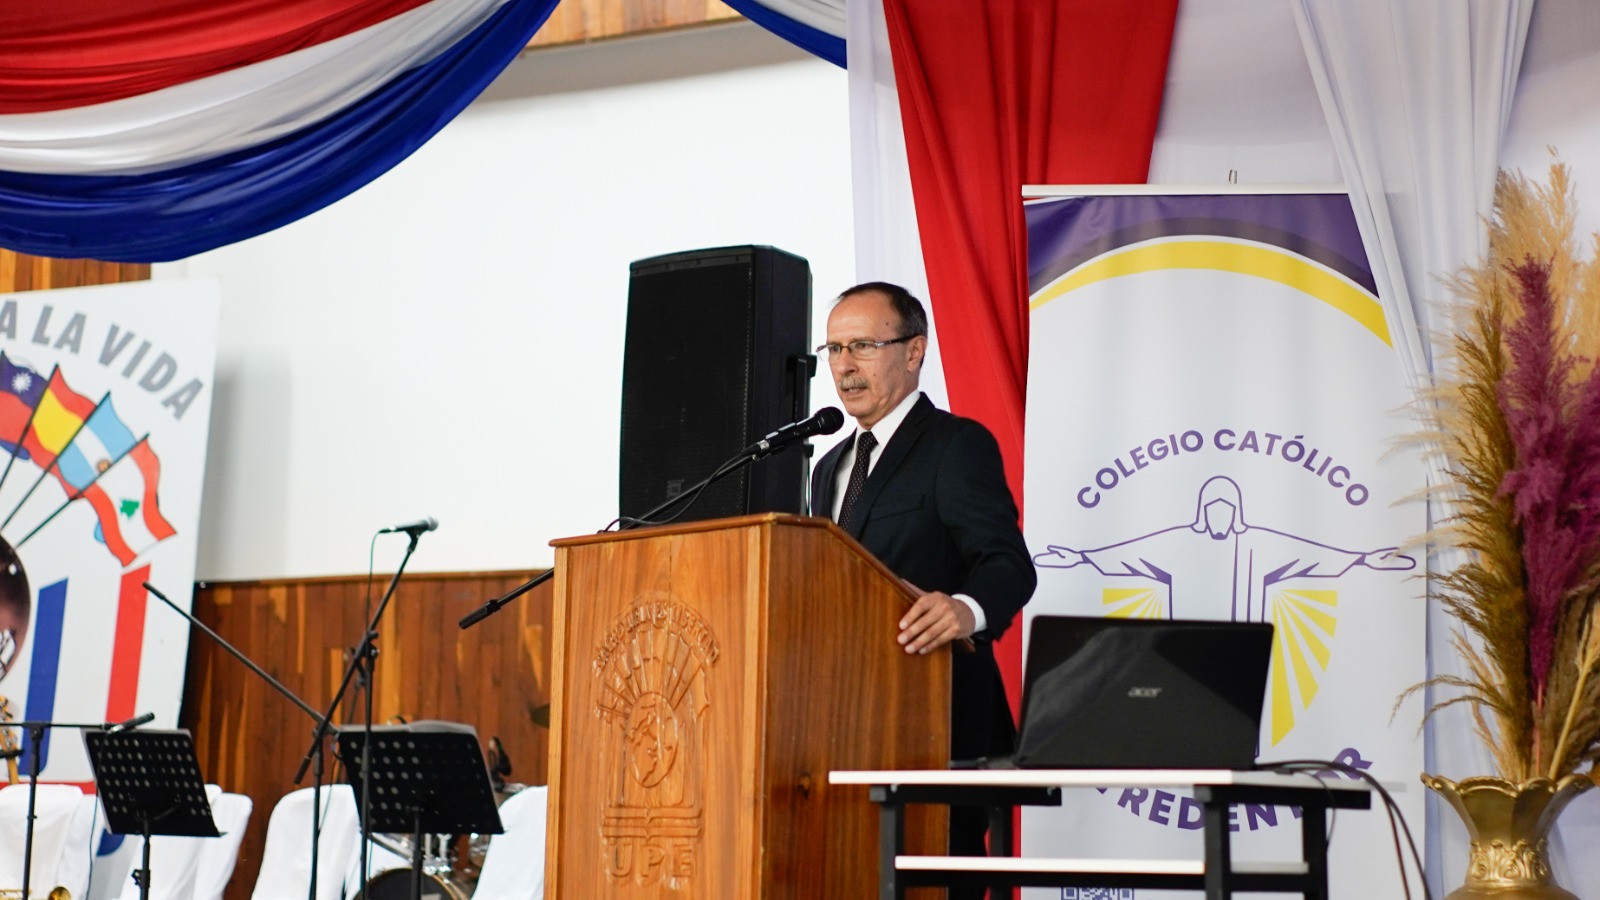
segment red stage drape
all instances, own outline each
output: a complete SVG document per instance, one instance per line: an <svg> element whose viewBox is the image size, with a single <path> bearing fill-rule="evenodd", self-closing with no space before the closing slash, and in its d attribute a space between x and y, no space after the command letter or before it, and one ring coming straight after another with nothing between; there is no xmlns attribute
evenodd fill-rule
<svg viewBox="0 0 1600 900"><path fill-rule="evenodd" d="M35 112L97 103L127 97L217 73L340 37L421 5L427 0L3 0L0 4L0 114Z"/></svg>
<svg viewBox="0 0 1600 900"><path fill-rule="evenodd" d="M1104 0L984 0L980 2L884 1L928 284L952 410L984 422L999 440L1011 488L1021 507L1028 344L1026 237L1020 194L1022 184L1144 183L1158 119L1178 0L1111 2ZM996 649L1014 710L1019 703L1020 629L1013 629Z"/></svg>

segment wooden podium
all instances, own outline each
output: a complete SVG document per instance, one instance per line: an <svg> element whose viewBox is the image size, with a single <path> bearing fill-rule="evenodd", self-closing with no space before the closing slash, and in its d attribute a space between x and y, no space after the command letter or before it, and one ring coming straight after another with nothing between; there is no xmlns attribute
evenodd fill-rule
<svg viewBox="0 0 1600 900"><path fill-rule="evenodd" d="M894 640L912 592L830 521L775 513L557 540L546 883L550 899L870 897L876 893L878 813L859 790L828 785L832 769L942 769L948 762L949 650L911 657ZM943 814L909 827L908 847L942 853Z"/></svg>

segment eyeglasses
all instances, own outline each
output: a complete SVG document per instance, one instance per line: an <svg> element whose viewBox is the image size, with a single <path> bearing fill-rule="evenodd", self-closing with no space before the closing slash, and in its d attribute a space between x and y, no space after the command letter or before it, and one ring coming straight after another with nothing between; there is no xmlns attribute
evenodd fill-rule
<svg viewBox="0 0 1600 900"><path fill-rule="evenodd" d="M918 335L907 335L893 339L880 341L868 340L855 340L845 344L833 343L825 343L815 348L815 352L819 354L825 353L831 358L837 358L847 349L856 360L868 360L877 356L880 349L884 347L909 341Z"/></svg>

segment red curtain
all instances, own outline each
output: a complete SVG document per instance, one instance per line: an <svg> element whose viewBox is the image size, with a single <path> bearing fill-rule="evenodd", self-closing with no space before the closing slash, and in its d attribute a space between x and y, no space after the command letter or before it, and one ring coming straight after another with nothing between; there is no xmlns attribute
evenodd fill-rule
<svg viewBox="0 0 1600 900"><path fill-rule="evenodd" d="M163 88L276 56L345 35L421 5L427 0L3 0L0 4L0 114L34 112L103 102Z"/></svg>
<svg viewBox="0 0 1600 900"><path fill-rule="evenodd" d="M1025 399L1028 351L1027 250L1020 191L1023 184L1144 183L1159 115L1178 0L987 0L968 2L884 0L924 259L952 410L983 422L998 438L1014 497L1022 497ZM1019 703L1020 629L1012 630L996 649L1014 710Z"/></svg>

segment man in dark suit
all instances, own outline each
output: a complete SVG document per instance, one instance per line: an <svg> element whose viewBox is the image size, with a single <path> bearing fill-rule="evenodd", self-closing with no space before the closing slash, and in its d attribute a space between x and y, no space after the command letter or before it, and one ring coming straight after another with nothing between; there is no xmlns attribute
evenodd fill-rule
<svg viewBox="0 0 1600 900"><path fill-rule="evenodd" d="M922 595L901 620L897 639L907 653L927 653L953 640L972 637L977 651L953 654L951 758L971 759L1011 752L1015 733L990 643L1008 627L1034 590L1037 576L1018 525L1018 511L1007 486L997 442L983 425L936 408L917 388L927 345L927 318L920 302L898 285L868 282L843 292L828 318L826 353L842 404L858 425L857 433L825 454L812 471L812 513L831 517ZM987 817L978 809L957 809L951 816L951 853L981 855Z"/></svg>

